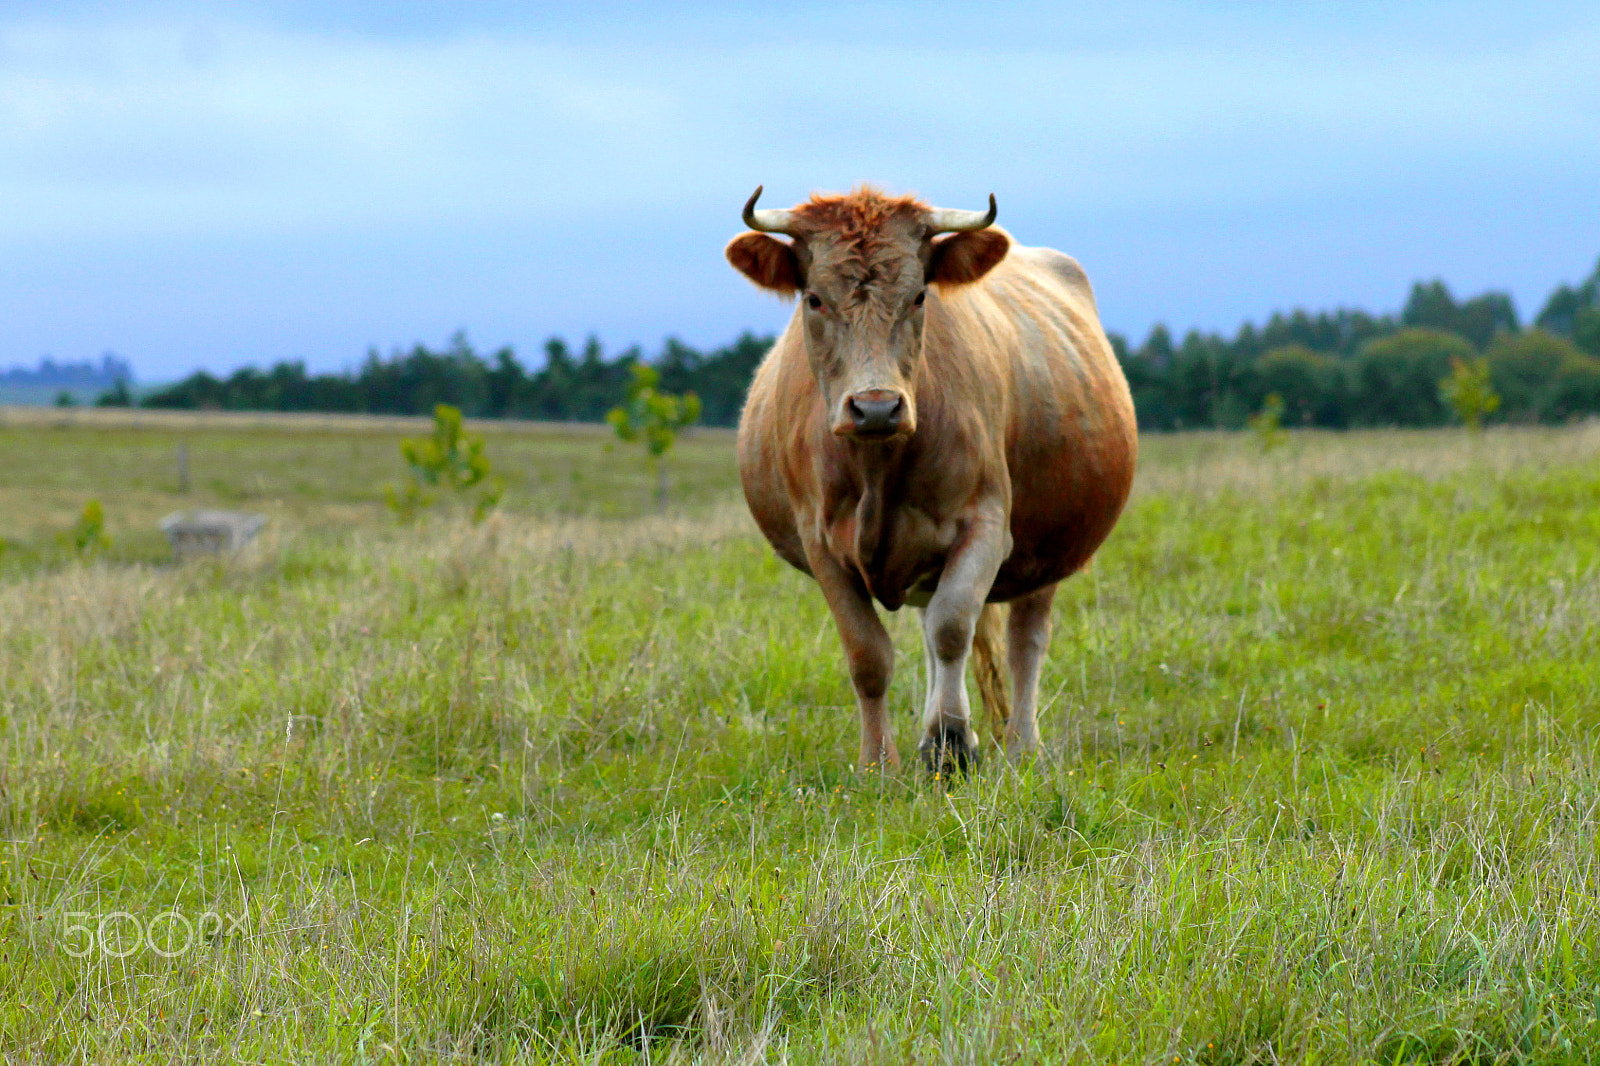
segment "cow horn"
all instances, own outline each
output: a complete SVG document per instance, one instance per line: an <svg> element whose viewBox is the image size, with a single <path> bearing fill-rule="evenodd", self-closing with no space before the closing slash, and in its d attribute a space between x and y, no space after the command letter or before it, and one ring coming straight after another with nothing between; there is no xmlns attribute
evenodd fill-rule
<svg viewBox="0 0 1600 1066"><path fill-rule="evenodd" d="M994 194L990 193L988 212L934 208L928 214L929 234L969 231L983 229L993 224L997 215L997 206Z"/></svg>
<svg viewBox="0 0 1600 1066"><path fill-rule="evenodd" d="M742 220L749 229L761 232L793 235L794 223L792 211L784 209L771 209L755 210L755 204L765 188L759 184L743 208Z"/></svg>

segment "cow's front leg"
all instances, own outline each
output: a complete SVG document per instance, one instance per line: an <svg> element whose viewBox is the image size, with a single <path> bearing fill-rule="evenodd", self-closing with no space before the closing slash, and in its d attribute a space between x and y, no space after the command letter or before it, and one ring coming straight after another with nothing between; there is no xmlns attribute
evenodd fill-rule
<svg viewBox="0 0 1600 1066"><path fill-rule="evenodd" d="M924 734L918 745L926 766L937 773L951 764L963 770L977 761L980 743L971 723L970 708L965 686L965 670L977 621L998 570L1009 549L1003 520L993 516L972 519L948 556L936 590L922 615L924 639L930 662L930 681L924 715Z"/></svg>
<svg viewBox="0 0 1600 1066"><path fill-rule="evenodd" d="M900 760L891 735L887 716L886 695L892 676L894 650L892 641L881 622L865 589L824 552L807 553L811 567L832 613L844 647L852 683L858 700L861 726L860 767L883 765L899 768Z"/></svg>

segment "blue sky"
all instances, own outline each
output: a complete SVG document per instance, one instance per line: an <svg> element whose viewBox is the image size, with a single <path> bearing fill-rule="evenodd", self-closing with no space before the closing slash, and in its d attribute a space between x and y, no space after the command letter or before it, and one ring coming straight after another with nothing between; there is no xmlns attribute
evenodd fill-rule
<svg viewBox="0 0 1600 1066"><path fill-rule="evenodd" d="M369 346L440 345L458 328L487 349L509 342L530 359L552 333L654 350L668 333L703 346L782 325L788 307L757 293L721 260L746 195L760 182L774 207L866 179L955 207L979 207L992 190L1015 237L1077 255L1094 281L1107 327L1140 339L1154 322L1226 331L1288 307L1396 309L1412 280L1440 276L1460 295L1505 288L1527 319L1556 284L1586 276L1600 257L1600 7L1588 4L1170 2L977 4L558 3L169 3L9 0L0 6L0 366L122 353L145 381L295 357L323 370L356 364Z"/></svg>

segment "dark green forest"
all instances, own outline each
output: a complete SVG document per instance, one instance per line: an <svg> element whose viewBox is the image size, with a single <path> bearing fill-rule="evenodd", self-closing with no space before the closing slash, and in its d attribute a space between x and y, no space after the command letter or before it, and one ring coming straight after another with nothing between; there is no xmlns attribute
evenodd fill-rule
<svg viewBox="0 0 1600 1066"><path fill-rule="evenodd" d="M301 361L279 362L266 372L249 366L221 379L202 371L145 397L140 405L158 408L425 414L441 403L453 404L470 417L590 422L604 422L607 411L623 402L634 364L645 357L638 347L607 358L599 339L591 337L576 356L563 338L545 342L543 366L531 373L508 345L486 356L474 350L464 334L458 333L443 351L421 345L383 357L374 349L355 372L309 375ZM703 422L714 425L736 425L748 381L774 338L744 334L728 345L704 353L671 338L649 363L662 373L658 388L677 393L693 391L701 398ZM110 403L121 398L108 395L101 400Z"/></svg>
<svg viewBox="0 0 1600 1066"><path fill-rule="evenodd" d="M1192 330L1179 341L1160 325L1136 348L1117 333L1110 337L1132 388L1142 430L1240 427L1274 393L1282 399L1285 425L1328 427L1444 425L1453 417L1439 389L1456 360L1486 359L1500 404L1491 422L1556 423L1600 414L1600 266L1595 271L1577 286L1560 285L1531 323L1524 327L1508 294L1493 291L1458 302L1442 281L1417 282L1398 315L1348 310L1277 313L1261 326L1245 323L1232 338ZM560 337L546 341L539 369L529 370L509 346L483 356L459 333L443 351L419 345L383 356L373 349L358 369L347 373L308 374L302 361L282 361L269 369L243 368L222 379L203 371L143 398L143 407L420 414L446 402L475 417L597 422L624 397L632 364L646 356L636 347L609 358L598 339L590 338L577 355ZM699 395L705 424L735 425L747 383L773 338L746 334L726 346L703 352L670 338L649 362L661 371L661 389ZM130 403L126 389L103 395L101 404Z"/></svg>

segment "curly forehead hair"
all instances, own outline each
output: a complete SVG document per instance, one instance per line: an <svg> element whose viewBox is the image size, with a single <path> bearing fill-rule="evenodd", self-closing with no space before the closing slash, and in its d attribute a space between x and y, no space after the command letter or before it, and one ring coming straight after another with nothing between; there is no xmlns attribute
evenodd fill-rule
<svg viewBox="0 0 1600 1066"><path fill-rule="evenodd" d="M892 221L916 219L932 209L914 195L891 196L872 186L862 184L846 194L829 194L813 193L809 201L794 209L793 217L810 234L830 233L864 260L871 259L889 240L884 228Z"/></svg>

